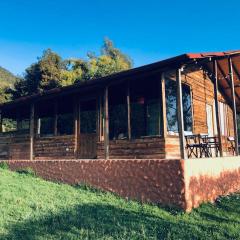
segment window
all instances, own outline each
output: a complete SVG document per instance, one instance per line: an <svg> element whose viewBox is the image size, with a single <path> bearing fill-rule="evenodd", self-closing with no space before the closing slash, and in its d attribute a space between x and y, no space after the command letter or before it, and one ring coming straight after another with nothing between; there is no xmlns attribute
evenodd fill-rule
<svg viewBox="0 0 240 240"><path fill-rule="evenodd" d="M40 134L43 135L53 135L54 131L54 118L52 117L44 117L39 121L41 121L40 128Z"/></svg>
<svg viewBox="0 0 240 240"><path fill-rule="evenodd" d="M219 107L220 122L221 134L222 136L226 136L228 135L227 132L227 106L225 103L221 102L220 102L218 103Z"/></svg>
<svg viewBox="0 0 240 240"><path fill-rule="evenodd" d="M131 118L131 132L132 138L138 138L144 136L149 136L160 135L160 118L161 114L160 91L160 79L155 77L149 77L149 79L141 79L130 82L130 86Z"/></svg>
<svg viewBox="0 0 240 240"><path fill-rule="evenodd" d="M123 84L119 85L113 86L109 88L109 136L110 140L119 139L123 139L128 137L128 131L127 110L127 86L126 84Z"/></svg>
<svg viewBox="0 0 240 240"><path fill-rule="evenodd" d="M80 129L81 133L87 134L96 133L96 101L94 100L90 100L92 101L83 102L81 103L80 116Z"/></svg>
<svg viewBox="0 0 240 240"><path fill-rule="evenodd" d="M69 135L73 134L74 124L73 113L66 113L64 114L59 114L58 117L58 121L57 126L58 134L61 135Z"/></svg>
<svg viewBox="0 0 240 240"><path fill-rule="evenodd" d="M3 118L2 123L3 132L12 132L17 130L17 124L16 120L9 118Z"/></svg>
<svg viewBox="0 0 240 240"><path fill-rule="evenodd" d="M169 76L165 76L165 81L166 101L167 121L167 127L169 132L178 132L178 125L177 112L178 114L177 107L177 86L176 81L172 80L173 79ZM182 95L183 109L184 129L186 131L192 131L192 121L193 123L192 116L192 106L191 95L191 91L189 86L185 84L182 84Z"/></svg>
<svg viewBox="0 0 240 240"><path fill-rule="evenodd" d="M74 130L74 114L73 105L74 107L73 99L72 99L68 97L63 98L58 100L58 108L57 127L57 131L59 135L69 135L73 134Z"/></svg>

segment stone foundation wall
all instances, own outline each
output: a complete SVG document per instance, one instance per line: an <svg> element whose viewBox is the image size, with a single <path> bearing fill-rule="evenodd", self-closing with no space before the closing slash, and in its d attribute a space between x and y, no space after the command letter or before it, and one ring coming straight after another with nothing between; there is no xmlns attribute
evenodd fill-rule
<svg viewBox="0 0 240 240"><path fill-rule="evenodd" d="M14 161L13 160L8 162L11 169L14 170L30 167L40 176L45 179L72 184L84 183L109 191L116 193L123 197L134 199L144 202L151 202L158 203L163 205L176 206L180 208L185 208L185 200L184 183L182 167L182 162L178 160L102 160L52 160Z"/></svg>
<svg viewBox="0 0 240 240"><path fill-rule="evenodd" d="M85 183L101 189L113 192L123 197L138 200L142 202L151 202L171 206L175 206L183 209L189 211L204 202L213 201L219 196L228 194L233 192L240 191L240 157L225 157L223 158L213 158L191 159L184 160L132 159L105 160L103 159L79 160L65 159L67 160L35 160L31 161L25 160L12 160L8 161L10 168L14 170L30 167L40 176L48 180L73 184Z"/></svg>

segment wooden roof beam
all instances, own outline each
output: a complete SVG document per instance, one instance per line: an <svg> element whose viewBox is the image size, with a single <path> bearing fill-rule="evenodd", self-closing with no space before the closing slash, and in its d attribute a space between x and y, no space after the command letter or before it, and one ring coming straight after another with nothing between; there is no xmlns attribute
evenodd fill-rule
<svg viewBox="0 0 240 240"><path fill-rule="evenodd" d="M231 89L231 83L228 78L227 76L229 76L229 74L226 74L219 63L218 61L217 64L219 70L224 78L228 84ZM238 99L239 103L240 101L240 97L236 91L235 90L235 94Z"/></svg>

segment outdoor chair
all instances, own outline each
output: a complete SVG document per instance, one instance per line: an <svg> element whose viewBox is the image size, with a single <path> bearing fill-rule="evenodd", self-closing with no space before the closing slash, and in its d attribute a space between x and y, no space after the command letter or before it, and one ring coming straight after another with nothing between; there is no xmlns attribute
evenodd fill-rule
<svg viewBox="0 0 240 240"><path fill-rule="evenodd" d="M230 136L227 138L229 144L228 145L228 150L230 153L231 151L234 156L235 154L235 149L236 151L235 146L235 138Z"/></svg>
<svg viewBox="0 0 240 240"><path fill-rule="evenodd" d="M218 156L220 152L220 147L218 139L218 137L212 136L205 136L203 137L202 138L203 144L205 144L204 151L206 157L213 157L213 152L214 152L216 157L218 157Z"/></svg>
<svg viewBox="0 0 240 240"><path fill-rule="evenodd" d="M194 134L186 134L185 137L186 143L186 147L188 158L194 157L194 155L197 159L199 156L201 146L198 139L198 135Z"/></svg>

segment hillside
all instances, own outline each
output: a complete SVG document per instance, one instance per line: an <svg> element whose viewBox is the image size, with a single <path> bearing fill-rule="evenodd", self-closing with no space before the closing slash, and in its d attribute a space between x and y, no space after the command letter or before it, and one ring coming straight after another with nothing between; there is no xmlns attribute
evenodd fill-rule
<svg viewBox="0 0 240 240"><path fill-rule="evenodd" d="M13 85L13 84L16 80L17 79L16 76L14 76L11 72L0 66L0 88L9 86Z"/></svg>
<svg viewBox="0 0 240 240"><path fill-rule="evenodd" d="M143 204L133 201L127 201L110 193L106 193L83 187L74 187L67 185L48 182L25 173L16 173L0 168L0 239L10 240L32 239L36 240L73 239L151 239L240 239L240 195L237 194L219 199L217 204L205 204L188 214L172 210L168 210L152 205Z"/></svg>

